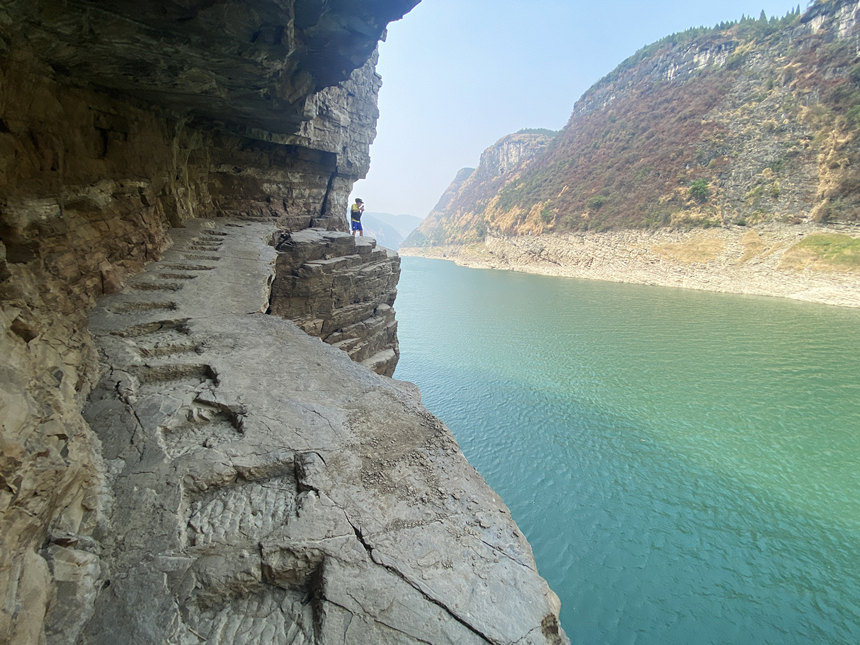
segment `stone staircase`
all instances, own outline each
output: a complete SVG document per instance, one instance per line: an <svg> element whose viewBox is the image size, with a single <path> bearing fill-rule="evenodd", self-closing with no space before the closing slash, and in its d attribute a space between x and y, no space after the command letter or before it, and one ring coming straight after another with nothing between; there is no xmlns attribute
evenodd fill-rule
<svg viewBox="0 0 860 645"><path fill-rule="evenodd" d="M100 351L102 378L83 411L102 444L103 492L92 512L99 516L93 536L71 536L62 543L66 559L89 563L78 573L65 576L46 622L51 642L96 644L133 643L223 644L436 643L557 643L565 640L557 623L558 601L535 570L530 548L505 507L464 458L450 432L419 404L417 388L371 372L289 322L263 313L269 305L268 288L277 251L265 242L272 232L270 222L195 221L170 233L175 245L120 292L103 298L90 315L90 330Z"/></svg>

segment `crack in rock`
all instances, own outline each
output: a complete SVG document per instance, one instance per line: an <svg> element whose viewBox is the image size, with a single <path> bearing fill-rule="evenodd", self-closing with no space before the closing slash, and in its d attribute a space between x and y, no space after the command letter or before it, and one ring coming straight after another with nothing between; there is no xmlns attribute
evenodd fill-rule
<svg viewBox="0 0 860 645"><path fill-rule="evenodd" d="M347 516L347 520L353 528L356 537L367 553L372 562L388 571L406 583L414 589L429 602L437 606L443 610L455 620L477 636L490 643L500 643L486 635L459 615L444 603L437 599L431 596L408 576L396 568L381 561L374 555L374 548L367 542L360 529Z"/></svg>

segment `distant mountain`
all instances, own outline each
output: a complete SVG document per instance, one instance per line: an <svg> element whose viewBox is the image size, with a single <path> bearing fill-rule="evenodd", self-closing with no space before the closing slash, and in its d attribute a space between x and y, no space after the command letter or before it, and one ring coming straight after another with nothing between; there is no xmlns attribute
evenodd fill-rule
<svg viewBox="0 0 860 645"><path fill-rule="evenodd" d="M422 222L421 218L405 214L395 215L386 213L366 212L362 217L362 222L366 235L375 238L380 245L395 250L399 248L404 238Z"/></svg>
<svg viewBox="0 0 860 645"><path fill-rule="evenodd" d="M782 18L747 18L710 29L699 28L670 36L637 52L586 92L576 103L566 128L541 147L509 164L500 164L496 158L514 139L505 138L486 151L477 170L465 177L459 175L436 208L404 246L427 246L476 242L488 235L514 236L623 229L710 227L768 222L856 223L860 221L860 24L857 0L818 0L804 13L794 11Z"/></svg>
<svg viewBox="0 0 860 645"><path fill-rule="evenodd" d="M523 169L546 149L558 132L548 130L523 130L517 133L505 136L483 152L477 169L465 168L459 171L434 208L418 229L404 240L403 246L422 246L447 244L454 240L461 242L471 242L482 238L486 233L486 221L484 214L497 193L518 176Z"/></svg>

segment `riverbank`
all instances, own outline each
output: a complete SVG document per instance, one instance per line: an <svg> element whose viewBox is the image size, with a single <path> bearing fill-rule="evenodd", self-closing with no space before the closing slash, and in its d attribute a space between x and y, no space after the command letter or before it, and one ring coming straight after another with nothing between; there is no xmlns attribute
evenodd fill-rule
<svg viewBox="0 0 860 645"><path fill-rule="evenodd" d="M860 230L856 227L836 226L768 224L758 227L738 227L684 231L662 230L655 231L633 230L511 237L488 237L482 244L400 248L400 255L445 259L467 267L502 269L547 275L684 288L741 294L773 296L839 306L860 307L860 264L857 260Z"/></svg>

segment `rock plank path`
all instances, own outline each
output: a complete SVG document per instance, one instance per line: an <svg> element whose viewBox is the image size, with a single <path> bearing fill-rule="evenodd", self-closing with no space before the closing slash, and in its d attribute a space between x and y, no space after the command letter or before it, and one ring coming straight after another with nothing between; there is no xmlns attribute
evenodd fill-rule
<svg viewBox="0 0 860 645"><path fill-rule="evenodd" d="M99 526L92 549L100 555L100 573L56 601L73 603L86 585L97 595L79 643L567 643L558 625L558 600L536 571L531 551L503 503L466 461L448 429L421 406L416 387L375 374L287 321L265 314L275 252L267 243L272 224L248 220L207 220L171 231L174 245L121 292L104 298L90 315L90 330L99 345L104 376L83 412L103 444L104 488Z"/></svg>

